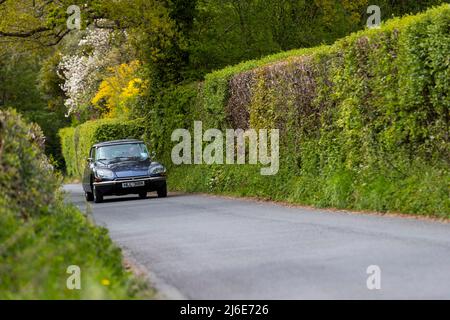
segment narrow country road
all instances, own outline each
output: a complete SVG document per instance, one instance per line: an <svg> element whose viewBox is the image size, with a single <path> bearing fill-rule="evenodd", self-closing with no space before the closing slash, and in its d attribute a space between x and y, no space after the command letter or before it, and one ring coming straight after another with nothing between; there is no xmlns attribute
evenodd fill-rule
<svg viewBox="0 0 450 320"><path fill-rule="evenodd" d="M106 198L105 204L91 204L95 222L109 228L112 239L172 291L177 293L173 298L204 299L406 299L450 299L450 224L401 218L341 213L288 207L273 204L198 195L171 195L163 200L152 196L142 201L135 196ZM381 274L381 290L371 290L367 289L367 268L372 265L380 266ZM73 202L82 209L87 209L81 185L65 185Z"/></svg>

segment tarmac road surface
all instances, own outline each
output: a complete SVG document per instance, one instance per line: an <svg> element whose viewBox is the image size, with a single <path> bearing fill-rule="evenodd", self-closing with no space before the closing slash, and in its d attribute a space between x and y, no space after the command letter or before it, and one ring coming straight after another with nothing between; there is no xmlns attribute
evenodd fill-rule
<svg viewBox="0 0 450 320"><path fill-rule="evenodd" d="M94 218L97 224L107 227L113 240L119 245L136 261L149 271L157 287L167 298L212 299L450 299L450 224L404 218L287 207L275 204L210 196L182 194L169 194L169 198L158 198L152 195L147 199L139 200L136 196L106 197L104 203L91 205ZM84 211L87 207L81 185L65 185L71 200ZM368 290L368 277L370 288L376 286L380 278L381 289Z"/></svg>

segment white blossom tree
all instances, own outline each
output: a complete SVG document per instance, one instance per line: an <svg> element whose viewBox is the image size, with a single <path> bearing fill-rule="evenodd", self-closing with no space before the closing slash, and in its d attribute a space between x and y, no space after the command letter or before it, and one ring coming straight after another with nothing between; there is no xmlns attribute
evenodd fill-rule
<svg viewBox="0 0 450 320"><path fill-rule="evenodd" d="M95 93L104 71L108 67L117 64L118 57L114 52L112 42L116 33L108 29L94 27L87 30L85 34L78 43L77 49L75 53L62 56L61 61L58 66L58 75L64 79L64 83L61 87L65 93L67 97L64 104L67 108L67 116L81 111L89 107L91 99Z"/></svg>

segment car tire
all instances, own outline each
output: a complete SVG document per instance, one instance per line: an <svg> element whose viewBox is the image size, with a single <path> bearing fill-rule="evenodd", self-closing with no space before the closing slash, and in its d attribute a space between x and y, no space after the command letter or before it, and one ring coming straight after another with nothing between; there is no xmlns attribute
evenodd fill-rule
<svg viewBox="0 0 450 320"><path fill-rule="evenodd" d="M95 203L99 203L103 202L103 194L101 194L101 193L98 189L97 190L95 186L93 186L93 191L94 201Z"/></svg>
<svg viewBox="0 0 450 320"><path fill-rule="evenodd" d="M160 187L157 191L158 197L163 198L167 197L167 185L168 184L164 183L163 186Z"/></svg>
<svg viewBox="0 0 450 320"><path fill-rule="evenodd" d="M94 200L94 196L93 193L89 192L85 192L85 197L86 201L91 202Z"/></svg>
<svg viewBox="0 0 450 320"><path fill-rule="evenodd" d="M139 194L139 198L142 199L146 199L147 197L147 191L143 192L140 192Z"/></svg>

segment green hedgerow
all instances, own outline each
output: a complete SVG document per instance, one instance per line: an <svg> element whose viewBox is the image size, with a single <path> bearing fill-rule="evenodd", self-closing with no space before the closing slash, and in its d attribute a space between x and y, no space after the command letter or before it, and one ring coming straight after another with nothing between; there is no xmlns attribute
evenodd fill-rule
<svg viewBox="0 0 450 320"><path fill-rule="evenodd" d="M86 159L89 155L89 151L93 144L105 141L133 138L140 139L144 137L145 131L145 127L143 121L139 119L124 121L121 119L104 119L88 121L76 127L63 128L59 132L62 147L62 151L66 164L66 172L69 177L81 177L86 163Z"/></svg>
<svg viewBox="0 0 450 320"><path fill-rule="evenodd" d="M171 168L168 181L172 188L184 190L248 195L284 200L317 206L384 211L396 211L450 217L449 128L450 30L450 6L446 4L418 15L395 19L387 22L379 29L361 31L338 41L332 46L288 52L260 60L243 63L207 75L198 93L197 118L212 127L227 128L280 128L280 171L275 177L261 177L253 166L184 166Z"/></svg>

